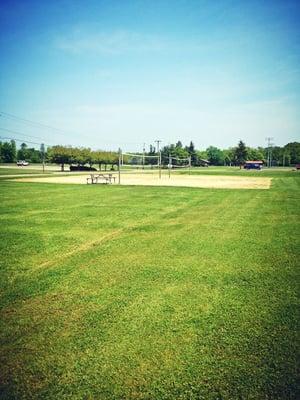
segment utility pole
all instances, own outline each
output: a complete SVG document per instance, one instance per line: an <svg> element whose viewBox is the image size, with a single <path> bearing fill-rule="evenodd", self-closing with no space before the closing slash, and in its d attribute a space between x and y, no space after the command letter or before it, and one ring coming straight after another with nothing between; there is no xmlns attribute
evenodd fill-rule
<svg viewBox="0 0 300 400"><path fill-rule="evenodd" d="M266 137L267 145L267 167L269 167L269 169L272 165L272 147L274 144L275 143L271 143L273 142L271 141L275 139L272 137Z"/></svg>
<svg viewBox="0 0 300 400"><path fill-rule="evenodd" d="M42 157L42 162L43 174L45 171L45 146L43 142L40 147L40 149Z"/></svg>
<svg viewBox="0 0 300 400"><path fill-rule="evenodd" d="M120 186L121 181L120 183L121 179L121 173L120 169L121 169L122 156L122 152L120 148L118 149L119 155L119 161L118 176L118 183Z"/></svg>
<svg viewBox="0 0 300 400"><path fill-rule="evenodd" d="M161 140L155 140L155 141L157 144L158 161L159 177L161 180L161 153L159 147L160 142L161 144Z"/></svg>
<svg viewBox="0 0 300 400"><path fill-rule="evenodd" d="M142 163L143 167L142 167L144 170L145 166L145 143L143 143L143 154Z"/></svg>

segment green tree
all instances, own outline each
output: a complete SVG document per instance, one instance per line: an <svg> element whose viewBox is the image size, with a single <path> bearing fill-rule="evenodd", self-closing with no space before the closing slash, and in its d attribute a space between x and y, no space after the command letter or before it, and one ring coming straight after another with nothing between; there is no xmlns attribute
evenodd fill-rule
<svg viewBox="0 0 300 400"><path fill-rule="evenodd" d="M241 140L240 140L237 147L235 148L234 155L235 160L236 164L240 166L241 169L241 165L244 164L247 159L247 149L245 143Z"/></svg>
<svg viewBox="0 0 300 400"><path fill-rule="evenodd" d="M1 146L1 158L2 162L8 163L12 163L16 161L16 149L15 142L16 141L12 140L9 142L3 142Z"/></svg>
<svg viewBox="0 0 300 400"><path fill-rule="evenodd" d="M13 140L12 139L10 143L11 143L12 158L12 162L16 162L17 154L16 146L16 142Z"/></svg>
<svg viewBox="0 0 300 400"><path fill-rule="evenodd" d="M284 149L287 155L288 154L290 157L290 163L292 164L296 164L300 163L300 143L298 142L291 142L284 146Z"/></svg>
<svg viewBox="0 0 300 400"><path fill-rule="evenodd" d="M191 158L191 163L193 166L197 165L197 163L198 159L196 150L193 142L191 141L189 146L186 147L186 150Z"/></svg>
<svg viewBox="0 0 300 400"><path fill-rule="evenodd" d="M22 143L19 150L18 149L17 156L18 160L28 160L28 156L27 145L26 143Z"/></svg>
<svg viewBox="0 0 300 400"><path fill-rule="evenodd" d="M228 149L224 149L223 152L224 160L224 164L230 166L234 163L234 148L230 148Z"/></svg>
<svg viewBox="0 0 300 400"><path fill-rule="evenodd" d="M279 166L283 164L283 153L284 149L278 146L274 146L273 148L272 146L272 165Z"/></svg>
<svg viewBox="0 0 300 400"><path fill-rule="evenodd" d="M62 165L61 166L61 171L64 171L64 168L65 164L71 164L72 162L72 156L74 156L74 153L72 153L72 150L75 150L70 146L64 146L58 145L50 148L49 149L49 157L51 162Z"/></svg>
<svg viewBox="0 0 300 400"><path fill-rule="evenodd" d="M216 147L212 146L211 146L207 148L206 151L208 158L209 162L214 165L223 165L224 163L224 155L222 151Z"/></svg>
<svg viewBox="0 0 300 400"><path fill-rule="evenodd" d="M247 160L254 160L252 161L259 160L264 160L265 156L263 149L257 148L247 147Z"/></svg>

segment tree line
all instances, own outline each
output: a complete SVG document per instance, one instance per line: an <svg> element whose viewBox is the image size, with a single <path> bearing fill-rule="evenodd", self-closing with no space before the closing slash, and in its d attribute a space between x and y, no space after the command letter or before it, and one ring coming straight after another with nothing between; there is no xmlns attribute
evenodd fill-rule
<svg viewBox="0 0 300 400"><path fill-rule="evenodd" d="M199 166L204 165L207 161L212 165L218 165L235 166L240 165L249 160L262 160L266 165L270 152L271 154L271 162L272 166L288 166L300 163L300 143L298 142L289 143L283 147L275 146L268 148L259 147L255 148L247 146L243 141L239 141L236 147L232 147L227 149L221 149L214 146L210 146L205 150L197 150L192 142L187 146L183 146L181 141L179 141L175 144L171 144L163 147L161 151L163 163L166 163L169 155L178 159L177 163L180 163L180 158L185 158L190 157L193 166ZM152 148L152 153L155 153L155 149Z"/></svg>
<svg viewBox="0 0 300 400"><path fill-rule="evenodd" d="M182 142L178 141L177 143L164 146L161 150L161 159L163 165L168 165L169 161L169 157L172 157L172 164L176 164L180 165L184 163L183 159L190 158L192 166L198 166L205 165L207 161L210 165L240 165L249 160L261 160L266 163L271 152L272 166L288 166L300 163L300 142L289 143L282 147L278 146L274 146L270 148L259 147L255 148L247 146L242 140L236 146L226 149L221 149L214 146L210 146L204 150L197 150L192 141L188 146L183 146ZM80 169L87 165L90 169L96 164L100 170L104 167L105 171L109 166L112 170L118 163L119 156L117 152L100 150L94 151L89 148L81 147L64 146L60 145L48 147L47 152L42 144L39 150L32 147L28 147L26 143L22 143L18 150L14 140L9 141L0 142L0 162L5 163L12 163L18 160L25 160L32 163L40 163L44 161L62 165L60 169L64 170L66 164ZM157 150L154 145L150 145L149 151L137 154L148 156L157 156ZM145 164L157 164L157 159L153 158L145 158ZM134 164L138 161L131 157L130 162Z"/></svg>

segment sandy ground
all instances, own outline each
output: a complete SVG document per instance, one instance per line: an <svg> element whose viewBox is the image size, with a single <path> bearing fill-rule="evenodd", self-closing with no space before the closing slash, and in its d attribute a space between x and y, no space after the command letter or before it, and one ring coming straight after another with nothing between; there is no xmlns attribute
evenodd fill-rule
<svg viewBox="0 0 300 400"><path fill-rule="evenodd" d="M243 177L221 176L212 176L196 175L192 176L186 175L174 175L170 178L164 174L160 180L157 174L121 174L121 185L138 185L161 186L174 186L189 187L212 188L247 189L269 189L271 184L271 178L259 177ZM18 179L14 179L14 181L31 182L59 183L62 184L86 184L88 175L83 175L79 176L66 176L44 177L26 177ZM117 185L119 175L115 174L116 178L116 183Z"/></svg>

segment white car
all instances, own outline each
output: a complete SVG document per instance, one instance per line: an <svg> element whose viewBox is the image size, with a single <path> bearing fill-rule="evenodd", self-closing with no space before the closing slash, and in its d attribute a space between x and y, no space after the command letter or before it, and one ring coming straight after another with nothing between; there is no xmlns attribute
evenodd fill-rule
<svg viewBox="0 0 300 400"><path fill-rule="evenodd" d="M27 161L23 160L19 160L18 162L17 160L17 165L20 166L28 166L29 164Z"/></svg>

